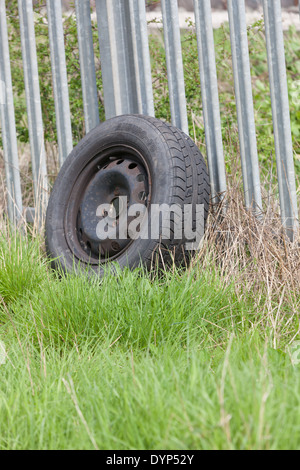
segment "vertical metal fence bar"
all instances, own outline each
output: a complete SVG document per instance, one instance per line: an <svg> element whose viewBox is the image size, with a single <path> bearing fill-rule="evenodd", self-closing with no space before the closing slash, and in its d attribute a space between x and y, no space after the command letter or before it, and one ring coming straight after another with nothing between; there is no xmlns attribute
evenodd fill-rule
<svg viewBox="0 0 300 470"><path fill-rule="evenodd" d="M278 181L282 223L286 230L289 237L293 240L294 232L298 226L298 215L296 191L295 176L293 157L293 147L292 142L288 92L283 31L282 24L282 19L281 4L280 0L263 0L264 13L270 82L275 145L277 164Z"/></svg>
<svg viewBox="0 0 300 470"><path fill-rule="evenodd" d="M211 185L211 192L212 202L218 202L227 190L221 124L218 87L214 42L211 5L210 0L194 0L195 15L198 49L202 99L206 142L207 155Z"/></svg>
<svg viewBox="0 0 300 470"><path fill-rule="evenodd" d="M187 134L189 133L188 126L184 77L180 31L179 23L178 6L177 0L162 0L161 2L163 17L163 22L165 42L167 68L168 72L169 91L171 112L172 124L181 129Z"/></svg>
<svg viewBox="0 0 300 470"><path fill-rule="evenodd" d="M232 57L235 87L237 114L239 133L241 160L244 185L245 203L247 209L262 210L262 204L258 157L256 135L254 111L250 66L246 19L245 2L240 0L228 0L228 7L230 30Z"/></svg>
<svg viewBox="0 0 300 470"><path fill-rule="evenodd" d="M106 118L129 113L139 113L136 75L133 65L134 61L134 53L132 39L132 34L129 5L129 1L117 0L96 0L96 5L98 24L101 63L103 83Z"/></svg>
<svg viewBox="0 0 300 470"><path fill-rule="evenodd" d="M119 77L121 88L121 102L123 102L123 107L122 114L129 113L138 113L138 107L137 79L133 65L134 63L134 53L132 37L132 29L130 13L129 2L124 2L124 0L106 0L114 7L114 28L115 36L113 40L118 53Z"/></svg>
<svg viewBox="0 0 300 470"><path fill-rule="evenodd" d="M154 116L154 104L152 82L148 34L146 13L146 9L144 0L129 0L130 8L132 31L132 37L134 53L135 70L137 81L138 103L139 113L147 115Z"/></svg>
<svg viewBox="0 0 300 470"><path fill-rule="evenodd" d="M54 94L56 114L57 133L58 139L60 165L61 166L73 147L71 121L69 100L69 96L65 52L61 0L47 0L47 6L50 46Z"/></svg>
<svg viewBox="0 0 300 470"><path fill-rule="evenodd" d="M90 0L75 0L79 50L81 77L84 111L86 133L95 128L99 123L99 111L95 64L91 17Z"/></svg>
<svg viewBox="0 0 300 470"><path fill-rule="evenodd" d="M44 133L42 115L37 57L34 24L32 0L18 0L23 63L24 76L27 106L28 124L31 148L32 167L35 199L38 221L41 222L45 212L48 196L47 171L45 147L44 146Z"/></svg>
<svg viewBox="0 0 300 470"><path fill-rule="evenodd" d="M8 211L8 215L11 222L15 223L22 217L22 197L20 179L16 130L14 107L11 72L8 36L7 31L6 13L5 0L0 0L0 88L0 104L3 148L6 176L6 182L8 197L7 203Z"/></svg>
<svg viewBox="0 0 300 470"><path fill-rule="evenodd" d="M110 42L110 28L109 24L113 22L112 13L113 15L113 9L109 10L109 5L107 5L106 0L96 0L96 6L98 29L100 51L101 67L104 95L104 102L106 119L109 119L117 114L116 103L117 98L116 87L118 84L114 78L116 71L112 69L118 67L116 55L113 61L112 58L112 48ZM114 50L115 56L117 52Z"/></svg>

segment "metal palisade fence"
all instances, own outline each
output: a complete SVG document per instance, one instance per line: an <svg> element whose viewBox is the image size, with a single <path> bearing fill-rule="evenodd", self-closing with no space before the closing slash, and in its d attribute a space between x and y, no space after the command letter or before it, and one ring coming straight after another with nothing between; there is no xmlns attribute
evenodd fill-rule
<svg viewBox="0 0 300 470"><path fill-rule="evenodd" d="M98 28L104 96L105 114L107 119L117 115L136 113L154 116L154 105L145 0L95 0ZM280 0L261 0L263 4L277 165L279 192L282 222L291 237L298 225L298 215L293 154ZM245 4L243 0L227 0L228 7L241 159L246 207L258 210L262 207L262 201L251 80ZM211 5L210 0L194 0L194 5L207 155L213 200L220 200L226 192L226 178L222 138ZM29 132L36 207L36 211L44 213L47 202L48 188L46 158L41 105L33 7L32 0L18 0L19 15ZM3 149L5 163L9 218L14 222L24 215L18 159L17 140L5 0L0 0L0 102ZM47 0L47 14L58 142L60 164L62 164L73 147L61 0ZM188 124L178 7L177 0L161 0L172 123L188 134ZM99 125L99 117L90 0L75 0L85 124L86 132Z"/></svg>

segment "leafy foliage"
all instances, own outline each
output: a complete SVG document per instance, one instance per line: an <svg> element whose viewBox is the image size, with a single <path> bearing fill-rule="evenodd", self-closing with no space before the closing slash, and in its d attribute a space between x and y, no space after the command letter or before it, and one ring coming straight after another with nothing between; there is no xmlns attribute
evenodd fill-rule
<svg viewBox="0 0 300 470"><path fill-rule="evenodd" d="M45 128L45 140L50 142L57 141L56 120L50 54L50 50L46 12L41 0L35 4L35 32L36 38L42 111ZM65 48L68 80L71 118L74 145L82 138L85 132L83 112L83 101L81 89L81 77L77 34L76 19L74 15L64 16L64 24ZM22 59L17 2L13 0L8 7L8 22L13 85L15 96L15 108L17 133L20 141L29 142L26 107L24 76L22 68ZM102 95L102 83L100 62L98 58L97 77L97 84L100 102ZM99 49L97 27L93 23L93 29L95 56L99 58ZM104 109L101 105L99 109L100 119L104 120Z"/></svg>

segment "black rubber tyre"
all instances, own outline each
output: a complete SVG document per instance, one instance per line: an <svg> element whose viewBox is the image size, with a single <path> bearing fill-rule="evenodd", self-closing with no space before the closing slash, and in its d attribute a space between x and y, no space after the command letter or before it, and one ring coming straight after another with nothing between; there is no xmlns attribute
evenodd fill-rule
<svg viewBox="0 0 300 470"><path fill-rule="evenodd" d="M126 266L132 269L144 264L148 269L156 262L163 266L169 262L180 264L188 262L192 253L186 250L186 238L175 239L175 219L172 213L170 235L168 239L161 239L165 229L161 218L157 218L156 238L150 235L148 239L137 238L122 242L108 240L100 243L95 235L98 218L97 207L104 202L108 202L121 212L115 201L118 196L126 196L130 202L143 204L149 212L142 225L151 231L151 209L153 205L176 205L181 211L186 204L193 206L193 230L196 230L196 205L202 204L204 208L204 227L208 216L210 189L209 178L204 160L199 150L190 138L181 131L172 126L152 117L137 115L124 115L108 120L89 133L73 150L65 162L55 182L48 206L46 220L46 247L53 266L66 272L82 269L91 274L103 275L107 266L112 267L117 263L122 269Z"/></svg>

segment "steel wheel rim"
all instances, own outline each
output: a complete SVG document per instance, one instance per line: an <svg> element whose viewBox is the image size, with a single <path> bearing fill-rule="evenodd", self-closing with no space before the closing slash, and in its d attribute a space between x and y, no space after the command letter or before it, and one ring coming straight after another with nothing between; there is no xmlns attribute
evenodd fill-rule
<svg viewBox="0 0 300 470"><path fill-rule="evenodd" d="M142 204L147 208L151 199L151 175L147 164L142 154L137 150L124 144L107 148L90 160L81 172L75 182L71 191L66 211L64 228L69 249L78 260L93 265L101 264L118 259L129 247L133 241L128 235L125 240L107 238L106 242L98 239L96 232L97 223L110 214L97 215L98 208L103 204L112 205L118 214L117 225L121 215L134 204ZM124 196L128 202L127 207L117 206ZM128 217L129 224L133 217ZM117 231L118 236L118 227L114 227Z"/></svg>

